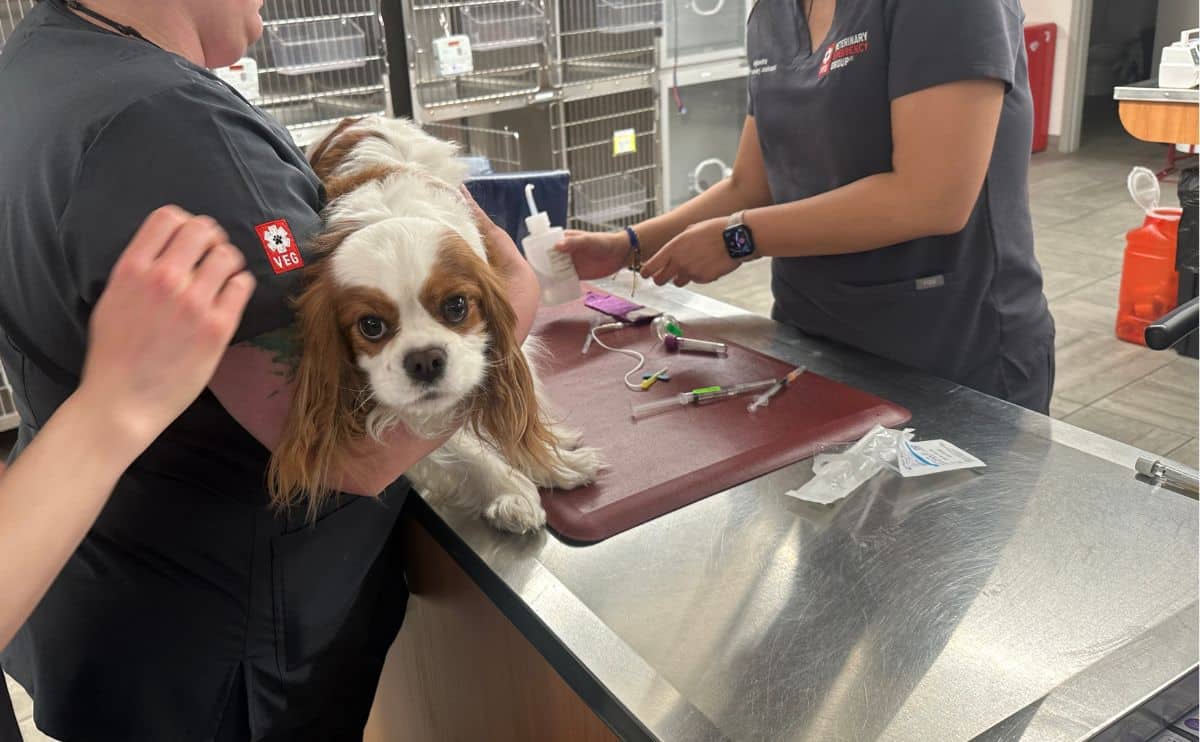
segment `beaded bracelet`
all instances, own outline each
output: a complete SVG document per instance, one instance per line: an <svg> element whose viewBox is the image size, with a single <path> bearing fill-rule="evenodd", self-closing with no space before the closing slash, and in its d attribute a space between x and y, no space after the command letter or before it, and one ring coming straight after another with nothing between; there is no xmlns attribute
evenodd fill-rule
<svg viewBox="0 0 1200 742"><path fill-rule="evenodd" d="M630 226L626 226L624 229L630 241L630 253L632 253L632 259L629 268L633 274L631 290L631 298L636 291L637 281L642 268L642 255L640 242L634 229Z"/></svg>

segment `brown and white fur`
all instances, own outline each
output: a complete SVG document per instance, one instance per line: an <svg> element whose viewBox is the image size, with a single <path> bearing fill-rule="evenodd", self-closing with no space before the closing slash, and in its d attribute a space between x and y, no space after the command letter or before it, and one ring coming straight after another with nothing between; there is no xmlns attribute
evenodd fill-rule
<svg viewBox="0 0 1200 742"><path fill-rule="evenodd" d="M457 429L447 443L409 469L408 477L428 498L454 502L478 512L499 529L524 533L545 524L538 487L572 489L593 482L601 463L597 450L578 446L578 436L552 422L531 361L537 346L532 338L522 346L515 338L516 315L505 294L505 285L492 264L494 256L459 189L466 175L453 145L429 136L408 121L371 117L344 121L311 150L310 160L331 199L297 305L302 347L294 397L281 442L271 459L270 482L273 499L284 506L307 496L311 511L330 491L328 478L341 469L350 451L367 439L380 439L396 424L428 439Z"/></svg>

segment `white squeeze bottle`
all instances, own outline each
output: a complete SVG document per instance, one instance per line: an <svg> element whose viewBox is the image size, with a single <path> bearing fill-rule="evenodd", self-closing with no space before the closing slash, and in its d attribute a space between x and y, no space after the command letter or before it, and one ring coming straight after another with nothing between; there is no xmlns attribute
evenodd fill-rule
<svg viewBox="0 0 1200 742"><path fill-rule="evenodd" d="M523 250L539 281L541 292L541 303L547 305L559 305L573 300L581 296L581 286L570 256L553 248L563 239L564 232L561 227L551 227L547 213L538 210L533 196L534 184L527 184L525 190L526 197L531 214L525 221L529 234L522 241Z"/></svg>

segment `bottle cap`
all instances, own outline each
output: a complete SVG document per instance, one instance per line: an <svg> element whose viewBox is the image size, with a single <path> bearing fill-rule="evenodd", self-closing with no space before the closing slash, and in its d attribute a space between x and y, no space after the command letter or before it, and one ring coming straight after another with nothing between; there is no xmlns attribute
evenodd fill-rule
<svg viewBox="0 0 1200 742"><path fill-rule="evenodd" d="M1160 207L1160 187L1158 179L1154 172L1144 167L1134 167L1127 179L1127 187L1132 198L1147 214L1151 214Z"/></svg>
<svg viewBox="0 0 1200 742"><path fill-rule="evenodd" d="M546 212L538 210L533 194L535 187L531 182L525 185L525 194L530 214L525 220L526 227L530 235L537 235L545 232L550 229L550 224L548 216Z"/></svg>

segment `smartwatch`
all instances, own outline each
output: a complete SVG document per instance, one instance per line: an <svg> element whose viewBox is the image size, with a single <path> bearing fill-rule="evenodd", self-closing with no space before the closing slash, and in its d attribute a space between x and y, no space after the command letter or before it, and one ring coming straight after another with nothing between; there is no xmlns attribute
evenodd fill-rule
<svg viewBox="0 0 1200 742"><path fill-rule="evenodd" d="M723 234L725 245L727 252L732 259L740 262L750 260L757 256L752 234L748 226L744 224L743 217L744 211L739 211L730 216Z"/></svg>

